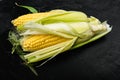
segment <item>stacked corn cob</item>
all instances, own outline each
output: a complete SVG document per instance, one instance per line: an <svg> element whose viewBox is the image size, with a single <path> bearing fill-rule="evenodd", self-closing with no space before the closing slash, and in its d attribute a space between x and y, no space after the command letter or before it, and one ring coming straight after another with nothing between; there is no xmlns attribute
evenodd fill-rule
<svg viewBox="0 0 120 80"><path fill-rule="evenodd" d="M111 29L107 23L101 23L97 18L93 17L87 17L87 16L85 13L76 11L74 11L56 10L52 10L52 11L40 13L29 14L21 16L16 19L12 21L13 25L16 26L17 29L20 35L22 36L19 41L21 48L22 46L23 52L29 52L29 54L25 54L24 57L27 61L27 63L30 63L37 62L50 57L54 57L54 56L67 50L76 48L86 44L95 40L103 36L109 32L111 31Z"/></svg>

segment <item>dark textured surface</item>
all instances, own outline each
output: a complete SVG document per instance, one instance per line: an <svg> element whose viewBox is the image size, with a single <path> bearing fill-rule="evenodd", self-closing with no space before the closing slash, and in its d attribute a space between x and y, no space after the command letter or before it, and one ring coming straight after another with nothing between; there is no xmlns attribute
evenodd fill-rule
<svg viewBox="0 0 120 80"><path fill-rule="evenodd" d="M0 80L120 80L120 22L120 8L119 3L120 5L120 0L0 0ZM28 11L22 8L15 6L15 1L19 4L32 6L36 8L40 11L46 11L54 9L58 9L73 10L82 11L86 13L90 16L94 16L98 18L102 21L107 20L109 24L113 26L113 31L104 37L96 41L86 45L80 48L70 51L64 53L59 55L50 61L46 64L39 68L36 68L39 74L38 78L33 74L31 72L28 68L24 66L16 55L14 55L14 56L10 54L11 45L10 44L7 40L7 35L10 28L12 27L10 21L15 18L23 14L29 13L28 12Z"/></svg>

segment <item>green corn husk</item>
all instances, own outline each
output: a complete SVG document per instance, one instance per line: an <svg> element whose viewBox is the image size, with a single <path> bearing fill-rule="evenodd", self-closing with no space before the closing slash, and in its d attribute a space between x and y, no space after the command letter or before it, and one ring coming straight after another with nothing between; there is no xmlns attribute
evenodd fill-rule
<svg viewBox="0 0 120 80"><path fill-rule="evenodd" d="M16 43L12 42L13 46L14 46L13 48L14 52L16 48L16 45L23 46L20 44L23 39L27 37L26 36L30 35L43 34L52 34L60 36L65 38L69 38L70 40L67 41L62 43L57 44L53 46L48 47L43 49L32 52L27 53L23 51L23 52L27 54L23 54L22 58L23 57L25 60L26 64L29 64L37 62L42 60L47 59L43 64L45 63L57 55L65 51L77 48L89 43L98 39L110 32L112 28L105 22L101 23L97 18L90 16L92 17L87 17L87 15L85 13L77 11L70 11L60 10L64 12L60 13L56 13L55 15L51 15L43 18L39 18L38 16L38 19L27 22L21 26L17 29L20 36L21 36L20 38ZM14 36L9 36L9 40L15 39ZM56 11L58 10L53 10Z"/></svg>

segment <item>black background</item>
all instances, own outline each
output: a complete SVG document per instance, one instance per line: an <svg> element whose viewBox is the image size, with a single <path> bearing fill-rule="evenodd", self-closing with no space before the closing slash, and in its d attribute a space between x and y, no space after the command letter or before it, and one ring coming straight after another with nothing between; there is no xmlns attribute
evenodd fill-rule
<svg viewBox="0 0 120 80"><path fill-rule="evenodd" d="M120 0L0 0L0 80L120 80L120 5ZM22 5L26 5L35 7L36 9L42 12L44 11L48 11L54 9L60 9L71 10L82 11L86 13L86 14L90 16L94 16L98 18L102 21L107 20L109 24L113 27L112 31L104 37L96 41L79 48L71 51L64 52L64 53L59 55L41 67L36 69L39 74L38 78L25 66L21 63L20 59L15 55L11 55L10 50L11 52L11 45L7 40L8 31L13 27L10 22L13 19L23 14L29 13L29 11L25 9L15 6L15 2Z"/></svg>

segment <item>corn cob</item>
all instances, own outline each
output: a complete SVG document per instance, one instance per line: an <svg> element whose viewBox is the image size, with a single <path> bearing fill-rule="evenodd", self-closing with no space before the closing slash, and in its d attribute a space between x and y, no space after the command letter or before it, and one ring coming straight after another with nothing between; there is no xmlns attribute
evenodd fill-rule
<svg viewBox="0 0 120 80"><path fill-rule="evenodd" d="M38 19L38 18L41 19L50 15L59 14L66 12L63 10L53 10L48 12L35 13L23 15L19 17L14 20L12 20L13 25L16 26L21 26L25 23L29 21L32 21Z"/></svg>
<svg viewBox="0 0 120 80"><path fill-rule="evenodd" d="M43 34L39 35L33 35L29 36L21 41L21 44L24 51L34 51L48 47L59 43L67 41L68 39L58 36L54 35L46 34Z"/></svg>
<svg viewBox="0 0 120 80"><path fill-rule="evenodd" d="M27 22L35 19L39 17L41 17L41 14L43 17L42 13L36 13L32 14L29 14L21 16L11 22L15 25L13 26L20 26Z"/></svg>

